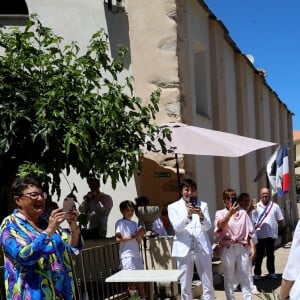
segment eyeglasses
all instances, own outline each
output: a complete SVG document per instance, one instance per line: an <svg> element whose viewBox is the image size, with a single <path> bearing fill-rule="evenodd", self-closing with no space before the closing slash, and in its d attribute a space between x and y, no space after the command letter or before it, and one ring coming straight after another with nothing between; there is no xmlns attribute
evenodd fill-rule
<svg viewBox="0 0 300 300"><path fill-rule="evenodd" d="M25 197L33 200L37 200L39 197L39 196L43 199L47 199L47 195L48 197L47 193L43 192L44 193L32 192L30 193L25 193L21 195L21 197Z"/></svg>
<svg viewBox="0 0 300 300"><path fill-rule="evenodd" d="M230 196L229 196L224 199L229 200L233 198L233 197L237 197L234 195Z"/></svg>

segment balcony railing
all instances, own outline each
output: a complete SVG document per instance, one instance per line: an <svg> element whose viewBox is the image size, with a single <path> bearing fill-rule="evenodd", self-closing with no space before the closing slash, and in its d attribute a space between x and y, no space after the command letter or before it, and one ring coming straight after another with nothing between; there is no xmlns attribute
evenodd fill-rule
<svg viewBox="0 0 300 300"><path fill-rule="evenodd" d="M118 243L114 242L111 242L101 245L83 249L78 256L72 255L73 269L75 280L77 284L77 296L79 300L108 299L127 299L127 286L116 283L105 283L106 278L120 270L119 256L118 254L119 248Z"/></svg>
<svg viewBox="0 0 300 300"><path fill-rule="evenodd" d="M119 258L118 254L119 248L118 244L113 240L108 239L91 242L86 240L86 244L92 247L82 249L79 255L71 255L74 277L76 285L76 300L96 300L113 299L120 300L127 299L127 286L117 283L105 283L105 279L109 276L120 270ZM0 249L0 300L6 299L4 286L3 265L3 254Z"/></svg>

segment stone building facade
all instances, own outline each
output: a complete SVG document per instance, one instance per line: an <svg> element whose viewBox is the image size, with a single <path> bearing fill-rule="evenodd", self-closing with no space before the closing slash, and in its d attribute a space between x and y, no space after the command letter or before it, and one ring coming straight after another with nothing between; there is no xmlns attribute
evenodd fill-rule
<svg viewBox="0 0 300 300"><path fill-rule="evenodd" d="M256 68L231 38L225 24L214 15L202 0L123 0L117 2L113 0L25 0L29 14L37 13L43 25L50 27L57 35L61 36L68 42L76 40L81 48L85 48L92 34L102 27L108 32L112 58L116 55L117 44L125 44L129 49L124 75L134 75L134 93L146 102L153 90L161 87L162 93L159 112L155 121L159 124L175 121L206 128L228 132L278 143L289 142L292 150L293 133L292 128L292 113L280 99L274 90L267 83L264 71ZM256 182L252 181L275 149L268 148L251 153L241 158L221 158L202 156L180 155L180 168L181 176L193 177L198 185L199 197L208 202L211 218L214 219L214 211L222 207L222 190L230 186L239 192L247 192L254 198L258 197L259 189L267 184L266 177L262 177ZM155 156L147 153L142 173L134 177L125 188L121 183L116 190L112 190L108 184L102 188L114 198L114 206L109 222L108 234L113 235L115 222L119 217L118 203L125 199L132 199L138 195L146 195L153 205L162 206L178 198L178 188L174 169L175 161L173 156ZM296 209L286 210L286 201L290 200L292 209L296 206L295 184L291 179L291 191L282 199L277 199L288 219L292 222L297 219ZM87 192L87 184L72 174L71 179L79 188L78 200ZM294 153L290 151L290 162L291 178L294 177L293 165ZM18 17L13 15L10 22Z"/></svg>

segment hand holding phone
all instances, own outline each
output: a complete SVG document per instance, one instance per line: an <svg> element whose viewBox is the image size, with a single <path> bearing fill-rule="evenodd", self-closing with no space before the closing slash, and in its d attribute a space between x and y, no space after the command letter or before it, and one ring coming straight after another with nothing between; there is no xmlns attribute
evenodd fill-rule
<svg viewBox="0 0 300 300"><path fill-rule="evenodd" d="M190 198L190 202L193 207L197 206L197 197L195 196L191 196Z"/></svg>
<svg viewBox="0 0 300 300"><path fill-rule="evenodd" d="M231 199L232 206L236 204L238 201L236 196L232 196Z"/></svg>
<svg viewBox="0 0 300 300"><path fill-rule="evenodd" d="M68 197L64 199L63 204L63 211L67 214L71 212L72 212L75 207L75 206L74 202L72 198L68 198Z"/></svg>

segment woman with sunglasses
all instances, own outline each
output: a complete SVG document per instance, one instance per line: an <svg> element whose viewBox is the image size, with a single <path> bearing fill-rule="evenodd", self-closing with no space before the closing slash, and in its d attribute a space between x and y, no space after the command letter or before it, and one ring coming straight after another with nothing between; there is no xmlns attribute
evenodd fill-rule
<svg viewBox="0 0 300 300"><path fill-rule="evenodd" d="M223 200L225 208L221 210L216 211L215 220L215 228L214 233L219 239L219 243L222 247L222 254L221 259L224 272L224 286L227 300L235 300L234 291L234 275L237 270L240 282L243 299L248 300L252 299L249 276L249 252L251 257L254 258L255 254L255 246L253 241L254 233L254 227L246 211L239 208L235 191L228 187L223 193Z"/></svg>
<svg viewBox="0 0 300 300"><path fill-rule="evenodd" d="M17 179L13 185L12 190L13 197L17 207L12 214L6 217L1 224L0 233L0 244L3 249L5 261L4 262L4 270L6 293L7 299L75 299L75 287L71 267L70 259L68 253L78 253L82 246L79 227L77 225L78 212L74 209L66 213L61 208L55 209L51 212L48 222L42 218L45 207L46 196L42 189L41 183L34 178L28 177L23 179ZM66 220L69 225L70 233L60 227L61 223Z"/></svg>

